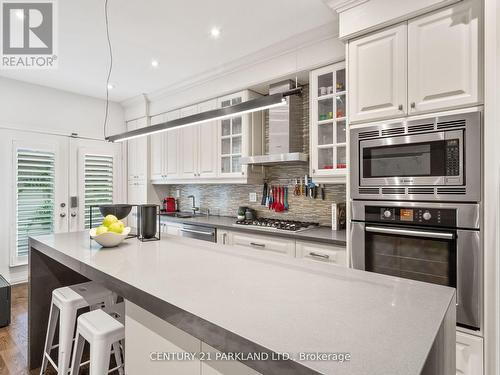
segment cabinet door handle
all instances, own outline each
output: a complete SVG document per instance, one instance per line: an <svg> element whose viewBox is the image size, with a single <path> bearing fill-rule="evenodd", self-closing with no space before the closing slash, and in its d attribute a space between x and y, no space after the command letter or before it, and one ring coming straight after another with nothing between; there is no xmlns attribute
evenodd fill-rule
<svg viewBox="0 0 500 375"><path fill-rule="evenodd" d="M66 214L64 213L60 213L60 217L62 218L66 217Z"/></svg>
<svg viewBox="0 0 500 375"><path fill-rule="evenodd" d="M414 102L413 101L410 105L411 108L414 109L416 108L416 103Z"/></svg>
<svg viewBox="0 0 500 375"><path fill-rule="evenodd" d="M398 107L398 110L401 111L403 110L403 106L401 103Z"/></svg>
<svg viewBox="0 0 500 375"><path fill-rule="evenodd" d="M263 248L265 248L266 245L264 244L251 242L250 245L253 246Z"/></svg>
<svg viewBox="0 0 500 375"><path fill-rule="evenodd" d="M315 252L309 252L309 255L313 257L324 259L329 259L330 257L329 255L317 253Z"/></svg>

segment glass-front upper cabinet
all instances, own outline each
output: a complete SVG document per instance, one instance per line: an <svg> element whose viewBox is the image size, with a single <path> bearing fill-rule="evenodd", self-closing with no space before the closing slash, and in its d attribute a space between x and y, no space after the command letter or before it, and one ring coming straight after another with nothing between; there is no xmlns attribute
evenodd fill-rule
<svg viewBox="0 0 500 375"><path fill-rule="evenodd" d="M346 101L347 95L345 62L341 62L315 70L310 73L310 113L311 155L310 160L311 176L323 178L326 183L330 178L333 183L345 178L347 168L346 149Z"/></svg>
<svg viewBox="0 0 500 375"><path fill-rule="evenodd" d="M261 169L250 167L241 163L242 157L257 155L261 155L263 151L262 137L263 133L262 118L263 114L260 111L255 113L238 116L218 121L219 126L218 133L219 142L218 143L218 177L229 181L239 183L244 183L262 180ZM218 99L218 107L223 108L236 105L242 102L254 99L260 95L249 90L245 90L240 92L222 97Z"/></svg>

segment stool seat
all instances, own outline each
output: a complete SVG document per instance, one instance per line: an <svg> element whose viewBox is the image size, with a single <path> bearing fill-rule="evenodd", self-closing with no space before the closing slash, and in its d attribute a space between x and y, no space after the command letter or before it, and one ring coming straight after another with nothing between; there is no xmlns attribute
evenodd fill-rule
<svg viewBox="0 0 500 375"><path fill-rule="evenodd" d="M124 368L120 343L125 337L125 329L124 325L103 310L95 310L78 316L76 340L73 352L73 356L71 368L71 375L78 375L85 341L89 342L90 348L90 375L102 375L112 371L118 370L120 375L124 375ZM117 367L109 370L110 354L114 355Z"/></svg>
<svg viewBox="0 0 500 375"><path fill-rule="evenodd" d="M95 310L78 316L77 324L78 330L81 335L89 341L88 339L93 338L98 340L108 338L114 339L113 343L124 338L124 325L102 310Z"/></svg>

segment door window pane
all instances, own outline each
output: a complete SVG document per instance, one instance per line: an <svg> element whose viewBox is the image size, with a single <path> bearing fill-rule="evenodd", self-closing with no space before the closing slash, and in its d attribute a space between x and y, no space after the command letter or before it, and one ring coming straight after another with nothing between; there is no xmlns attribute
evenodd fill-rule
<svg viewBox="0 0 500 375"><path fill-rule="evenodd" d="M321 169L333 169L333 148L329 147L331 148L324 148L318 149L318 168Z"/></svg>
<svg viewBox="0 0 500 375"><path fill-rule="evenodd" d="M341 121L337 122L336 128L337 132L337 138L336 143L346 143L346 123L344 119L343 121Z"/></svg>
<svg viewBox="0 0 500 375"><path fill-rule="evenodd" d="M232 171L233 173L237 172L241 172L240 156L233 156L232 159Z"/></svg>
<svg viewBox="0 0 500 375"><path fill-rule="evenodd" d="M336 98L336 118L342 118L346 116L346 98L345 94L341 95L338 95Z"/></svg>
<svg viewBox="0 0 500 375"><path fill-rule="evenodd" d="M28 256L28 237L31 236L53 233L54 229L55 189L55 154L51 152L21 149L16 149L16 240L15 257L17 261Z"/></svg>
<svg viewBox="0 0 500 375"><path fill-rule="evenodd" d="M347 167L346 154L346 147L344 146L339 146L341 147L337 147L337 167L338 169L342 169Z"/></svg>
<svg viewBox="0 0 500 375"><path fill-rule="evenodd" d="M240 154L241 152L241 136L237 136L239 137L233 137L232 140L232 154Z"/></svg>
<svg viewBox="0 0 500 375"><path fill-rule="evenodd" d="M236 117L232 119L232 135L237 135L242 133L242 118L240 117Z"/></svg>
<svg viewBox="0 0 500 375"><path fill-rule="evenodd" d="M323 99L318 101L318 120L321 121L332 119L333 119L333 101L332 97L327 99Z"/></svg>
<svg viewBox="0 0 500 375"><path fill-rule="evenodd" d="M221 153L224 155L230 154L230 138L224 138L226 139L222 139L221 148Z"/></svg>
<svg viewBox="0 0 500 375"><path fill-rule="evenodd" d="M333 93L333 77L332 73L326 73L328 74L320 75L318 78L318 92L317 96L321 96L326 95Z"/></svg>
<svg viewBox="0 0 500 375"><path fill-rule="evenodd" d="M90 207L96 205L113 204L113 157L106 155L98 155L86 154L84 157L84 169L85 187L84 191L85 197L85 228L90 228ZM98 208L92 208L92 226L96 227L100 225L103 218Z"/></svg>
<svg viewBox="0 0 500 375"><path fill-rule="evenodd" d="M345 83L345 69L341 69L336 72L336 92L340 92L345 91L346 86Z"/></svg>
<svg viewBox="0 0 500 375"><path fill-rule="evenodd" d="M222 136L226 136L230 135L230 132L231 120L227 119L223 120L221 122L222 132L221 130Z"/></svg>
<svg viewBox="0 0 500 375"><path fill-rule="evenodd" d="M333 123L325 123L327 124L322 124L318 125L318 144L321 145L326 145L333 144Z"/></svg>
<svg viewBox="0 0 500 375"><path fill-rule="evenodd" d="M230 173L231 169L230 168L230 157L222 157L221 160L221 169L222 173Z"/></svg>

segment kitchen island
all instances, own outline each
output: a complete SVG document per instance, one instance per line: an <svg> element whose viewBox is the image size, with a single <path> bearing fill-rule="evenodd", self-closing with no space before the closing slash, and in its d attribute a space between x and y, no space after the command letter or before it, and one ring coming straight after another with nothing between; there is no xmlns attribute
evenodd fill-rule
<svg viewBox="0 0 500 375"><path fill-rule="evenodd" d="M451 375L455 373L455 290L450 288L324 264L313 264L303 260L268 254L264 255L240 248L169 236L154 242L141 242L135 239L128 240L116 248L104 249L89 239L87 231L41 236L30 239L29 344L29 366L34 369L40 365L50 304L51 291L55 288L89 280L98 281L127 300L126 355L127 373L167 373L168 362L156 362L158 353L164 354L166 347L147 346L157 341L158 335L166 335L174 329L201 343L197 348L202 353L206 347L218 353L234 353L251 373L272 374L342 374L403 375L434 374ZM191 373L204 374L222 374L221 370L214 371L209 365L206 372L198 357ZM155 319L168 325L168 329L150 327ZM138 343L137 329L143 326L145 332ZM140 322L140 317L151 317Z"/></svg>

